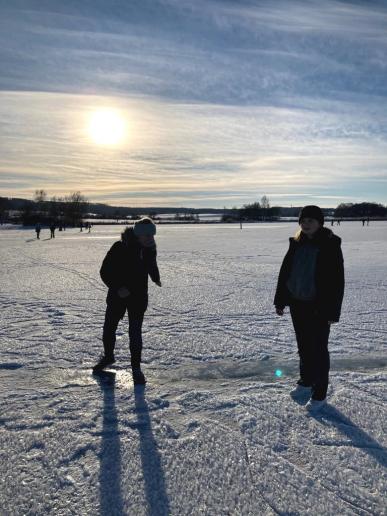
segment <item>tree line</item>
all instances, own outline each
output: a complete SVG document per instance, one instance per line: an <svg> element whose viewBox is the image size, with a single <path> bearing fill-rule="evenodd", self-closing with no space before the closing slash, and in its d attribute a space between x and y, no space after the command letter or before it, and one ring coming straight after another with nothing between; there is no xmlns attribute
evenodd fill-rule
<svg viewBox="0 0 387 516"><path fill-rule="evenodd" d="M271 208L269 198L265 195L261 198L260 202L258 201L248 204L243 205L242 208L233 208L231 212L229 211L223 215L222 220L224 222L230 222L236 220L242 221L245 220L274 220L278 219L281 215L281 207L272 207Z"/></svg>
<svg viewBox="0 0 387 516"><path fill-rule="evenodd" d="M185 208L142 208L116 207L103 204L92 204L78 191L63 197L52 196L49 200L46 190L36 190L31 200L19 199L11 199L4 197L0 197L0 222L10 220L28 225L32 225L38 222L45 223L55 222L70 225L79 225L85 215L96 218L117 219L130 218L135 219L147 212L151 218L157 218L158 213L171 213L175 215L176 220L188 220L197 221L199 213L204 210ZM258 201L244 205L240 208L235 207L231 209L208 209L204 211L222 214L222 222L230 222L247 220L266 221L272 221L277 220L281 217L297 217L301 207L291 207L271 206L269 198L265 195ZM387 218L387 207L380 204L368 202L360 203L341 203L335 208L322 208L325 216L337 219L348 218ZM88 211L93 211L94 215L89 214Z"/></svg>
<svg viewBox="0 0 387 516"><path fill-rule="evenodd" d="M297 217L301 207L295 207L287 208L276 206L271 208L269 199L265 194L260 200L249 204L245 204L242 208L235 208L230 212L223 215L222 220L223 222L248 220L267 221L277 220L281 217ZM383 218L387 217L387 207L377 203L365 202L360 203L341 203L335 209L331 208L322 208L325 215L335 219L350 218L362 219L360 218Z"/></svg>
<svg viewBox="0 0 387 516"><path fill-rule="evenodd" d="M33 225L39 222L45 224L54 222L59 224L72 225L72 226L79 225L87 213L89 204L87 198L78 191L63 197L58 197L54 196L49 199L46 191L42 189L34 191L33 200L26 200L16 204L4 197L0 197L0 220L8 218L10 210L17 209L18 215L12 218L24 225Z"/></svg>
<svg viewBox="0 0 387 516"><path fill-rule="evenodd" d="M366 202L356 204L350 203L342 203L338 205L334 212L334 218L350 218L387 217L387 207L381 204Z"/></svg>

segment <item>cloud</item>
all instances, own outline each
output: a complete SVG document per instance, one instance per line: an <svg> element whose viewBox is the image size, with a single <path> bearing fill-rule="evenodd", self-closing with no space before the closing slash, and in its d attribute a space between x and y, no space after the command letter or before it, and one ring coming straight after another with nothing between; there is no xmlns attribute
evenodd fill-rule
<svg viewBox="0 0 387 516"><path fill-rule="evenodd" d="M157 205L183 202L192 205L208 205L212 202L219 206L230 203L239 205L256 199L269 192L273 202L283 200L283 191L301 200L304 191L334 200L339 188L346 197L350 191L364 190L364 183L376 185L372 195L379 200L383 194L377 184L386 179L385 164L387 157L386 134L375 131L375 120L369 120L366 112L347 105L340 111L319 111L294 109L171 103L147 98L115 98L59 94L2 92L0 96L1 146L0 185L3 195L31 197L35 188L44 188L52 195L63 195L78 189L93 200L103 200L128 205L135 199L138 203L151 201ZM88 117L99 106L113 106L127 118L129 131L125 145L116 147L96 146L89 137L86 130ZM379 113L378 124L382 125L387 119Z"/></svg>
<svg viewBox="0 0 387 516"><path fill-rule="evenodd" d="M385 69L387 7L382 3L328 1L324 2L267 2L189 1L116 2L113 6L101 0L85 0L81 2L16 2L3 11L3 29L1 38L0 62L7 71L0 79L2 89L21 89L118 95L145 94L174 101L244 105L281 105L309 98L331 99L349 94L385 95Z"/></svg>

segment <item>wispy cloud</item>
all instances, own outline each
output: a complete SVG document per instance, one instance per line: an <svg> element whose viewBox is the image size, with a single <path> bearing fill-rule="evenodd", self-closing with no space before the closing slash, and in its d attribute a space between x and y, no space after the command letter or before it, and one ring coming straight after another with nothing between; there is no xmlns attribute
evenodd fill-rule
<svg viewBox="0 0 387 516"><path fill-rule="evenodd" d="M179 202L204 205L211 201L222 206L226 203L244 203L258 198L269 191L273 202L283 200L283 190L301 200L305 185L312 194L323 193L326 198L334 199L337 188L341 186L343 194L368 180L379 181L386 177L384 166L387 154L384 135L367 130L367 119L360 120L358 112L319 113L295 109L225 106L202 104L173 104L153 99L130 99L36 93L3 93L0 97L2 108L0 112L3 130L0 170L0 188L5 194L31 196L35 188L45 188L53 195L62 195L71 190L80 189L91 198L126 204L150 201L156 205ZM87 138L87 117L91 110L101 105L113 105L126 115L130 129L127 140L123 146L115 148L98 147Z"/></svg>
<svg viewBox="0 0 387 516"><path fill-rule="evenodd" d="M49 91L137 94L146 94L177 100L238 104L278 105L293 98L312 97L330 98L350 92L384 95L387 10L383 3L365 2L306 2L288 1L251 3L203 0L186 2L121 2L114 8L100 0L84 2L51 2L47 11L42 2L22 2L24 8L10 7L4 10L0 58L7 66L8 73L1 76L0 87Z"/></svg>

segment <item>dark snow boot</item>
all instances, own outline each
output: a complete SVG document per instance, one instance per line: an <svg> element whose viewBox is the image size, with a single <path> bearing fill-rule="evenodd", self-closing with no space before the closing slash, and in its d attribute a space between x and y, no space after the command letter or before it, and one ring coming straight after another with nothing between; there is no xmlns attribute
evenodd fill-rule
<svg viewBox="0 0 387 516"><path fill-rule="evenodd" d="M96 373L101 371L106 367L114 363L115 361L114 356L106 357L108 356L102 355L96 365L93 368L93 373Z"/></svg>
<svg viewBox="0 0 387 516"><path fill-rule="evenodd" d="M132 373L133 381L134 385L145 385L146 381L145 377L143 373L140 368L132 368Z"/></svg>

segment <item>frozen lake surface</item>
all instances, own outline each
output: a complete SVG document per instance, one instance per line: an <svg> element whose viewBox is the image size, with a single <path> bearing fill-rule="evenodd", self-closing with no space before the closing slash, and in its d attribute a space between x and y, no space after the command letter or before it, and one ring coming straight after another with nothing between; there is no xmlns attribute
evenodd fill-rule
<svg viewBox="0 0 387 516"><path fill-rule="evenodd" d="M272 304L279 266L297 226L293 223L246 224L241 232L238 225L160 225L157 237L162 289L150 284L150 302L144 325L144 371L149 381L145 389L133 387L129 372L127 321L122 321L118 333L115 369L98 379L91 375L90 367L102 350L101 335L107 290L98 276L102 259L121 231L117 226L94 226L90 234L69 229L50 240L48 230L43 230L38 242L32 229L1 228L0 357L0 505L2 514L108 515L275 514L385 514L386 475L386 376L387 310L386 281L387 223L377 222L363 228L360 222L348 222L332 229L341 237L346 269L346 288L341 321L332 327L330 345L332 367L328 409L314 418L288 396L297 376L297 353L289 315L276 317Z"/></svg>

